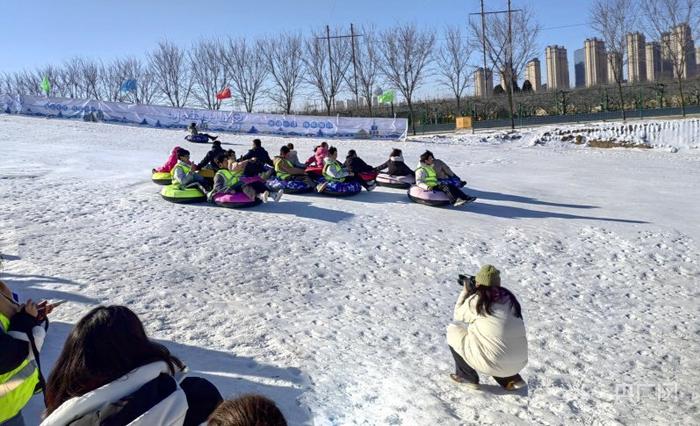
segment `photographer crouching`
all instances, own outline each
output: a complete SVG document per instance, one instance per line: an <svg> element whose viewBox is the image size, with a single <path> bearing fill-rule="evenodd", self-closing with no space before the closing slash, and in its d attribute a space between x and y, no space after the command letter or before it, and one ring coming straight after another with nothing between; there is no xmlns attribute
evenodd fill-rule
<svg viewBox="0 0 700 426"><path fill-rule="evenodd" d="M447 327L447 340L456 365L456 373L449 375L455 382L466 385L474 389L478 389L479 379L478 373L492 376L506 390L516 390L527 386L518 373L527 365L527 338L520 305L515 296L508 290L500 285L500 273L493 265L483 265L476 277L459 275L459 284L463 286L454 310L454 322Z"/></svg>

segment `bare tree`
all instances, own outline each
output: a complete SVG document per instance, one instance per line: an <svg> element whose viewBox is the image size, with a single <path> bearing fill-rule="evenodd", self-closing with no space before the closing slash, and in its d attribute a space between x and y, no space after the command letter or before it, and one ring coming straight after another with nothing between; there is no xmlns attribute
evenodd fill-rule
<svg viewBox="0 0 700 426"><path fill-rule="evenodd" d="M168 41L163 41L159 43L158 48L149 55L150 65L151 70L154 74L159 90L162 94L173 107L181 107L185 106L192 90L192 80L186 60L186 52L182 49Z"/></svg>
<svg viewBox="0 0 700 426"><path fill-rule="evenodd" d="M686 102L684 90L684 79L689 78L695 65L687 60L692 57L693 42L690 32L694 29L700 28L700 0L642 0L641 5L645 20L648 35L661 41L662 48L667 52L673 68L673 73L677 83L681 101L682 115L686 115L685 106ZM670 37L664 35L670 31Z"/></svg>
<svg viewBox="0 0 700 426"><path fill-rule="evenodd" d="M222 53L223 46L220 40L204 40L197 43L188 53L189 61L193 84L192 96L199 101L199 103L208 109L213 110L218 110L221 105L221 101L216 98L216 94L228 83L228 74Z"/></svg>
<svg viewBox="0 0 700 426"><path fill-rule="evenodd" d="M363 36L362 41L356 44L356 69L358 81L358 91L360 95L366 99L370 117L372 115L373 99L374 91L379 75L379 56L377 52L377 32L372 26L363 27Z"/></svg>
<svg viewBox="0 0 700 426"><path fill-rule="evenodd" d="M84 59L80 61L80 79L83 86L83 92L88 99L101 100L102 98L100 92L101 77L100 72L101 64L95 61Z"/></svg>
<svg viewBox="0 0 700 426"><path fill-rule="evenodd" d="M463 94L469 83L470 72L469 69L469 59L471 54L471 50L469 44L465 39L464 35L459 26L450 26L445 29L445 37L444 44L438 51L436 57L441 83L449 89L455 96L458 111L461 111L461 99Z"/></svg>
<svg viewBox="0 0 700 426"><path fill-rule="evenodd" d="M331 116L331 111L335 106L335 99L340 91L351 63L351 46L348 38L337 38L338 33L336 29L332 34L329 30L323 34L319 32L312 33L311 38L307 39L305 45L306 54L303 59L307 70L307 82L317 89L326 107L327 115Z"/></svg>
<svg viewBox="0 0 700 426"><path fill-rule="evenodd" d="M435 43L435 34L430 30L422 31L412 24L405 24L386 30L381 34L380 47L381 56L380 69L385 78L402 93L407 103L411 119L413 134L416 134L415 119L413 105L413 95L416 89L423 83L426 76L426 70L432 59L431 52Z"/></svg>
<svg viewBox="0 0 700 426"><path fill-rule="evenodd" d="M287 33L268 39L264 43L264 56L267 64L267 68L275 84L279 90L277 91L272 91L270 96L273 101L288 114L290 114L295 96L304 79L305 73L303 65L302 38L300 34L295 34Z"/></svg>
<svg viewBox="0 0 700 426"><path fill-rule="evenodd" d="M515 128L514 114L513 87L522 73L528 60L538 55L537 39L541 28L534 18L534 7L521 10L489 15L490 21L482 33L481 22L470 22L470 30L473 38L486 47L488 59L494 69L501 72L506 86L504 88L508 96L508 104L511 128Z"/></svg>
<svg viewBox="0 0 700 426"><path fill-rule="evenodd" d="M625 53L627 34L635 28L638 20L638 4L633 0L596 0L593 6L590 19L593 27L605 41L608 53L608 65L614 77L620 99L623 120L626 120L625 101L622 87L623 79L623 68L628 61L628 57Z"/></svg>
<svg viewBox="0 0 700 426"><path fill-rule="evenodd" d="M268 76L269 64L263 51L267 48L266 43L261 40L257 40L250 44L243 38L237 39L229 39L225 57L226 65L236 92L241 96L247 112L252 112L256 101Z"/></svg>
<svg viewBox="0 0 700 426"><path fill-rule="evenodd" d="M82 58L74 57L65 62L61 68L59 74L59 78L64 95L63 96L71 98L83 98L87 96L83 93L82 75L81 71L82 65Z"/></svg>
<svg viewBox="0 0 700 426"><path fill-rule="evenodd" d="M47 78L50 84L49 90L48 94L42 91L41 89L41 93L51 97L57 96L61 96L62 91L61 82L59 77L60 73L59 69L51 65L47 65L36 70L36 81L40 82L45 78L43 77Z"/></svg>

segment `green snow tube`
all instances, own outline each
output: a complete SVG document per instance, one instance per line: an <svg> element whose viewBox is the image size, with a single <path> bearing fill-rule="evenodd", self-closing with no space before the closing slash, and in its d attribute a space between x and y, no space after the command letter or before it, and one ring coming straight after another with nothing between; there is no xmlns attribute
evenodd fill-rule
<svg viewBox="0 0 700 426"><path fill-rule="evenodd" d="M172 184L164 187L161 191L161 195L165 200L176 203L189 203L206 202L206 195L201 192L198 188L193 188L181 189L178 184Z"/></svg>
<svg viewBox="0 0 700 426"><path fill-rule="evenodd" d="M170 173L160 172L156 172L152 174L152 181L157 184L162 185L170 185L172 182L172 176Z"/></svg>

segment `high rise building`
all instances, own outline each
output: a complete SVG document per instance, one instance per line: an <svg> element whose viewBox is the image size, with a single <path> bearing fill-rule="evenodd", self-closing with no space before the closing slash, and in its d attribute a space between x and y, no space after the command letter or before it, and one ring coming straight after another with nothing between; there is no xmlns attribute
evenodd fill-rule
<svg viewBox="0 0 700 426"><path fill-rule="evenodd" d="M596 38L585 40L584 46L585 54L585 77L586 87L591 87L607 83L607 59L605 47L605 42Z"/></svg>
<svg viewBox="0 0 700 426"><path fill-rule="evenodd" d="M671 56L676 59L679 69L674 69L673 78L681 77L685 79L694 76L695 72L695 61L696 63L694 40L693 42L690 26L687 24L682 24L673 28L670 36L671 48Z"/></svg>
<svg viewBox="0 0 700 426"><path fill-rule="evenodd" d="M626 40L628 60L627 67L627 80L631 83L646 81L646 62L645 39L644 35L638 32L626 34Z"/></svg>
<svg viewBox="0 0 700 426"><path fill-rule="evenodd" d="M475 96L479 97L483 97L488 96L493 92L493 78L491 70L484 70L484 68L478 68L475 74Z"/></svg>
<svg viewBox="0 0 700 426"><path fill-rule="evenodd" d="M532 86L532 89L535 93L542 90L541 73L541 67L539 59L535 58L526 64L526 80L529 81Z"/></svg>
<svg viewBox="0 0 700 426"><path fill-rule="evenodd" d="M619 54L610 51L607 55L607 80L609 84L616 84L618 81L621 82L623 81L622 59Z"/></svg>
<svg viewBox="0 0 700 426"><path fill-rule="evenodd" d="M574 55L575 84L575 87L578 88L585 87L585 49L582 48L575 50Z"/></svg>
<svg viewBox="0 0 700 426"><path fill-rule="evenodd" d="M646 77L648 82L654 82L662 79L662 75L661 72L662 68L661 63L661 48L659 42L650 42L645 44L646 68Z"/></svg>
<svg viewBox="0 0 700 426"><path fill-rule="evenodd" d="M663 32L661 38L660 46L661 58L661 67L660 71L659 78L664 80L673 78L674 74L672 55L672 36L670 32Z"/></svg>
<svg viewBox="0 0 700 426"><path fill-rule="evenodd" d="M554 45L546 47L545 53L546 55L547 77L547 84L548 90L563 89L569 89L569 74L568 67L567 52L565 48L561 46Z"/></svg>

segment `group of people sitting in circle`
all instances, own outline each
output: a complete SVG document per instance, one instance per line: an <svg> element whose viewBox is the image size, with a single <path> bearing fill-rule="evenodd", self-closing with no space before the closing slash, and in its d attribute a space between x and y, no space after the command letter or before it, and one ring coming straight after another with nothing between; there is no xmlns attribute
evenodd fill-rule
<svg viewBox="0 0 700 426"><path fill-rule="evenodd" d="M252 201L257 198L266 203L271 198L278 202L284 193L283 188L273 188L265 183L272 177L287 185L291 182L300 182L305 187L322 193L331 185L341 183L351 185L356 183L358 192L362 186L368 191L374 190L377 184L375 179L380 171L392 177L416 177L411 182L425 191L439 191L445 194L450 203L456 206L476 200L461 189L466 183L457 176L446 163L438 159L428 150L420 156L420 163L415 171L405 164L401 149L393 149L387 161L376 167L369 166L353 149L349 150L343 164L338 159L338 149L323 142L315 148L312 156L302 163L292 142L282 146L273 159L263 147L260 139L254 139L252 148L244 155L238 158L233 150L224 150L219 140L214 140L211 149L199 163L193 163L190 158L190 151L176 146L166 164L152 171L171 172L173 184L178 184L182 189L196 187L211 200L218 194L243 193ZM214 172L213 183L201 175L201 171L208 169Z"/></svg>
<svg viewBox="0 0 700 426"><path fill-rule="evenodd" d="M24 426L21 410L35 393L44 392L45 410L41 426L143 425L286 426L285 418L274 402L260 395L249 395L225 401L215 386L204 378L188 376L185 364L164 346L150 339L137 315L125 306L99 306L87 313L71 330L47 380L42 377L40 353L48 328L48 317L55 307L45 302L37 304L30 300L22 303L6 284L0 282L0 426ZM492 265L482 265L476 276L460 275L457 281L462 289L455 304L453 322L447 327L446 340L455 363L455 372L449 376L456 383L471 389L479 389L479 374L490 376L507 391L514 391L528 386L519 373L528 363L528 344L521 306L514 294L501 285L500 271Z"/></svg>
<svg viewBox="0 0 700 426"><path fill-rule="evenodd" d="M162 345L148 338L141 320L127 306L97 306L79 320L69 334L47 380L42 376L40 354L48 328L48 316L54 308L45 302L37 304L31 300L21 303L7 285L0 280L0 426L24 426L22 410L34 394L43 392L45 407L41 426L73 426L120 425L147 426L159 425L260 426L286 426L286 418L272 400L260 395L246 395L226 401L212 383L203 378L188 376L185 363Z"/></svg>

